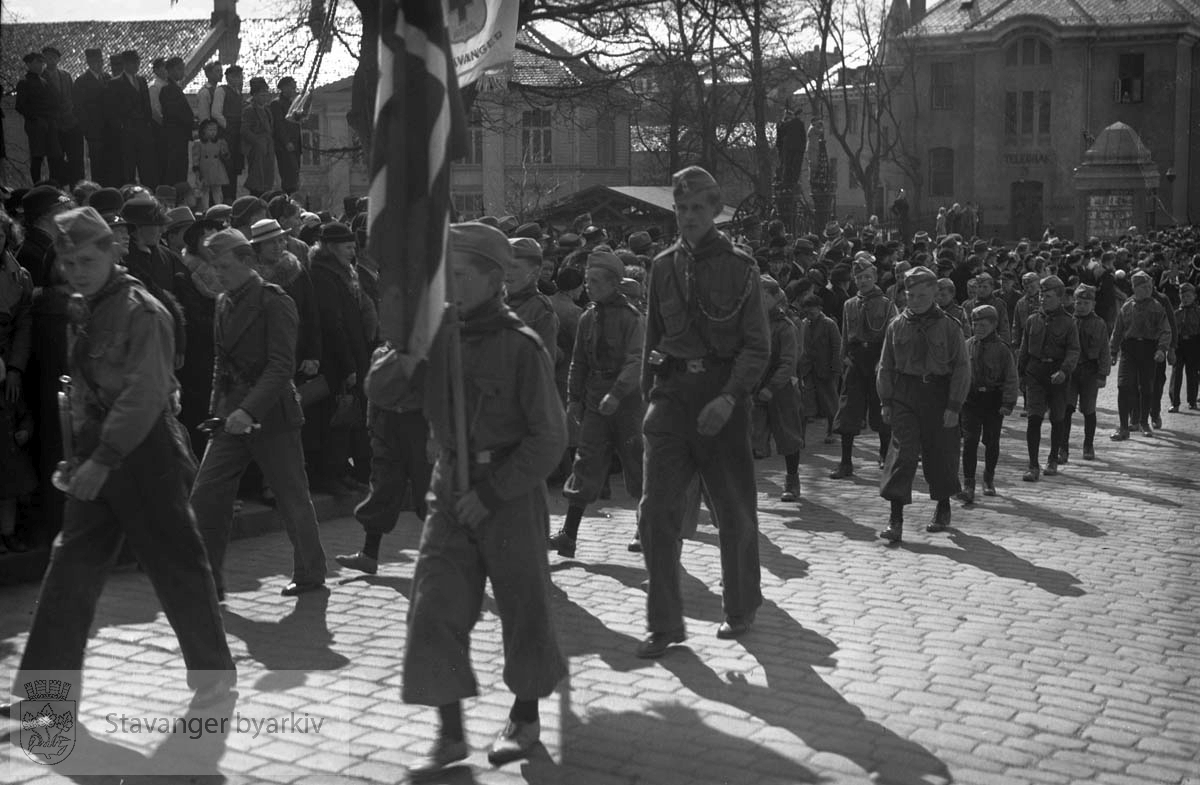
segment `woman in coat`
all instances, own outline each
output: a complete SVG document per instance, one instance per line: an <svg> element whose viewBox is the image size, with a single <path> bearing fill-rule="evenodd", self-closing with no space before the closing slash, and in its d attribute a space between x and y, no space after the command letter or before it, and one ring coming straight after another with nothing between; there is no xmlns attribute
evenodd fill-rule
<svg viewBox="0 0 1200 785"><path fill-rule="evenodd" d="M275 187L275 161L273 123L269 109L270 92L265 80L260 77L250 79L250 102L243 112L240 133L247 174L244 184L251 195L259 196Z"/></svg>

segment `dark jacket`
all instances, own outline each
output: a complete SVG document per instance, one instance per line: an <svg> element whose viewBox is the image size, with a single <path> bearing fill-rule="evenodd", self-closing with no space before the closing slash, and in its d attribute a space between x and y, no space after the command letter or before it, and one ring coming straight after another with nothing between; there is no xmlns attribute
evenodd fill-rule
<svg viewBox="0 0 1200 785"><path fill-rule="evenodd" d="M79 120L85 137L95 140L103 136L105 125L105 102L107 77L102 75L98 77L89 69L74 81L74 99L75 113Z"/></svg>
<svg viewBox="0 0 1200 785"><path fill-rule="evenodd" d="M351 374L357 374L356 389L361 389L370 359L371 346L366 321L363 316L364 298L355 272L318 246L312 251L310 273L317 304L321 335L320 371L336 394Z"/></svg>

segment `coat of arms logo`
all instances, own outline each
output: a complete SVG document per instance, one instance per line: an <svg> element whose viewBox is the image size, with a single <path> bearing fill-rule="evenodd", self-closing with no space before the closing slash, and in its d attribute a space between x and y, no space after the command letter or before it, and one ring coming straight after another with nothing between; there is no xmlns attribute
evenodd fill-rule
<svg viewBox="0 0 1200 785"><path fill-rule="evenodd" d="M483 30L488 18L488 0L449 0L447 22L451 43L462 43L468 41Z"/></svg>
<svg viewBox="0 0 1200 785"><path fill-rule="evenodd" d="M21 725L19 739L21 748L28 758L41 765L54 765L66 759L74 748L76 740L76 702L68 699L71 683L55 679L41 679L28 682L24 685L28 699L21 701L20 708Z"/></svg>

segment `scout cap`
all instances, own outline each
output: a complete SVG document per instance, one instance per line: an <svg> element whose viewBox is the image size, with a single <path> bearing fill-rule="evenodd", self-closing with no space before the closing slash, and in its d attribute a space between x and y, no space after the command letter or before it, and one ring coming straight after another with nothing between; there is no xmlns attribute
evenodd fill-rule
<svg viewBox="0 0 1200 785"><path fill-rule="evenodd" d="M1153 282L1150 275L1143 270L1137 270L1131 277L1131 281L1136 285L1143 283L1149 284Z"/></svg>
<svg viewBox="0 0 1200 785"><path fill-rule="evenodd" d="M981 305L974 308L971 313L971 318L976 321L985 319L989 320L995 324L998 324L999 318L997 310L992 305Z"/></svg>
<svg viewBox="0 0 1200 785"><path fill-rule="evenodd" d="M675 198L715 190L719 193L719 185L713 176L706 170L698 166L689 166L675 173L672 178L673 194Z"/></svg>
<svg viewBox="0 0 1200 785"><path fill-rule="evenodd" d="M229 228L218 231L204 241L204 246L211 253L214 258L230 252L236 252L243 249L250 250L252 246L240 230Z"/></svg>
<svg viewBox="0 0 1200 785"><path fill-rule="evenodd" d="M628 247L636 254L641 254L649 250L652 244L651 238L648 232L644 231L640 231L632 233L628 240Z"/></svg>
<svg viewBox="0 0 1200 785"><path fill-rule="evenodd" d="M936 283L939 290L947 290L956 291L956 285L954 281L949 278L944 277L937 279Z"/></svg>
<svg viewBox="0 0 1200 785"><path fill-rule="evenodd" d="M852 266L852 272L855 277L868 272L875 273L877 272L872 259L869 256L855 259Z"/></svg>
<svg viewBox="0 0 1200 785"><path fill-rule="evenodd" d="M506 215L501 217L498 222L498 228L507 234L518 228L519 225L518 220L514 215Z"/></svg>
<svg viewBox="0 0 1200 785"><path fill-rule="evenodd" d="M499 229L481 222L464 222L451 224L450 229L450 244L451 248L488 263L502 271L513 262L513 250L508 239Z"/></svg>
<svg viewBox="0 0 1200 785"><path fill-rule="evenodd" d="M906 288L911 288L918 285L927 284L937 284L937 276L928 268L924 266L917 266L908 271L904 279L904 284Z"/></svg>
<svg viewBox="0 0 1200 785"><path fill-rule="evenodd" d="M190 225L196 221L195 216L189 207L181 206L172 209L167 212L167 230L170 231Z"/></svg>
<svg viewBox="0 0 1200 785"><path fill-rule="evenodd" d="M251 228L251 236L250 241L252 245L285 236L286 232L276 220L272 219L261 219L253 224Z"/></svg>
<svg viewBox="0 0 1200 785"><path fill-rule="evenodd" d="M1096 288L1093 286L1080 283L1074 291L1074 296L1076 299L1089 300L1096 300Z"/></svg>
<svg viewBox="0 0 1200 785"><path fill-rule="evenodd" d="M55 249L59 254L104 241L111 241L113 233L110 227L93 207L85 206L67 210L54 217L57 234L55 241Z"/></svg>
<svg viewBox="0 0 1200 785"><path fill-rule="evenodd" d="M509 240L512 249L512 253L514 261L520 261L525 264L538 266L542 263L543 257L541 245L536 240L526 237L522 237Z"/></svg>
<svg viewBox="0 0 1200 785"><path fill-rule="evenodd" d="M621 261L614 253L606 251L594 251L587 257L587 268L594 268L606 270L613 274L618 278L623 278L625 269L624 265Z"/></svg>
<svg viewBox="0 0 1200 785"><path fill-rule="evenodd" d="M1065 286L1061 279L1055 275L1051 275L1041 280L1041 288L1044 290L1052 290L1065 291Z"/></svg>
<svg viewBox="0 0 1200 785"><path fill-rule="evenodd" d="M1021 283L1025 285L1039 280L1037 274L1031 271L1027 272L1021 276Z"/></svg>

